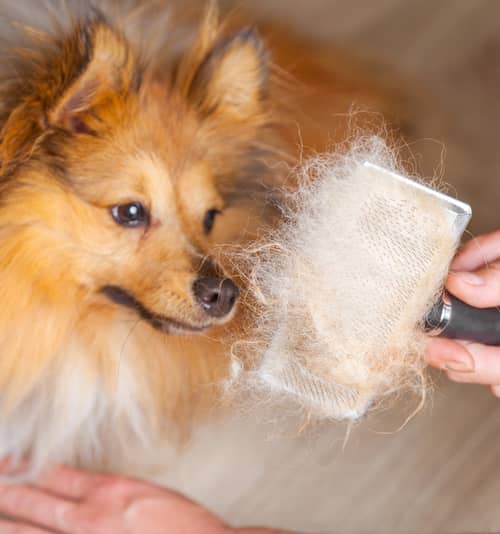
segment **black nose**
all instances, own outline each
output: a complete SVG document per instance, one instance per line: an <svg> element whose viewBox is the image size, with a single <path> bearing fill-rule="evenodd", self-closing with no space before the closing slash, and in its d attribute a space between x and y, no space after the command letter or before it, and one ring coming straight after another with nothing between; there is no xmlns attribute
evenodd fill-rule
<svg viewBox="0 0 500 534"><path fill-rule="evenodd" d="M232 280L228 279L221 279L210 277L201 277L194 282L193 286L193 290L195 297L207 314L213 317L218 318L224 317L232 310L239 295L239 290Z"/></svg>

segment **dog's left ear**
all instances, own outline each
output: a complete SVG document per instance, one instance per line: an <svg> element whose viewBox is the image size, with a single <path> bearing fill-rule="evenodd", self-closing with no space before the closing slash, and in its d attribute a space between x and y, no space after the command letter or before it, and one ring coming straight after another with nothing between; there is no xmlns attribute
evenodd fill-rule
<svg viewBox="0 0 500 534"><path fill-rule="evenodd" d="M202 115L216 115L221 117L244 121L248 120L261 114L267 86L268 70L268 55L256 30L251 28L239 32L216 43L206 56L197 70L191 82L188 92L188 98Z"/></svg>

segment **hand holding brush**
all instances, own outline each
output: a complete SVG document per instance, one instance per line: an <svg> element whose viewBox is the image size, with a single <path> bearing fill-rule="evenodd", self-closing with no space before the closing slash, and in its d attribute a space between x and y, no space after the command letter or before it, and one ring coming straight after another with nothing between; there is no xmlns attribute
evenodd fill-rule
<svg viewBox="0 0 500 534"><path fill-rule="evenodd" d="M453 295L465 303L475 308L490 308L492 313L496 311L500 315L500 230L470 240L458 254L451 265L451 273L446 280L446 289ZM426 352L426 359L429 364L445 371L448 378L454 381L490 385L493 394L500 397L500 347L490 346L476 342L436 338L429 343Z"/></svg>

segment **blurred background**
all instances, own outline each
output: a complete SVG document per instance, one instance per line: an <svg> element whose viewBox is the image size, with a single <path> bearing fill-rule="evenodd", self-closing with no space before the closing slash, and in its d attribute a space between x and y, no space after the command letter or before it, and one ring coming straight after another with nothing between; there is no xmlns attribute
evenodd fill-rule
<svg viewBox="0 0 500 534"><path fill-rule="evenodd" d="M260 412L227 424L224 430L203 430L180 462L175 463L168 480L237 524L262 524L308 532L372 534L381 533L479 533L500 531L500 400L491 397L487 388L450 384L436 373L434 390L424 409L402 429L397 431L412 407L404 405L366 419L351 431L347 441L344 425L324 425L308 435L295 436L297 425L292 415L288 424L272 425L272 413ZM500 1L492 0L250 0L243 2L226 1L224 6L252 12L258 21L272 21L331 50L332 63L344 53L366 60L373 77L399 80L410 94L408 140L422 171L440 173L459 197L473 205L472 234L500 227L500 157L497 145L500 120Z"/></svg>
<svg viewBox="0 0 500 534"><path fill-rule="evenodd" d="M369 61L380 66L380 72L372 74L390 79L399 76L408 84L406 88L417 98L418 114L412 116L417 128L411 137L413 153L422 155L424 170L429 173L438 168L443 156L445 167L444 179L455 186L459 195L472 204L474 212L472 231L477 232L498 227L500 220L497 201L500 197L500 161L497 145L497 133L500 116L500 2L492 0L273 0L249 0L241 2L228 1L225 5L243 7L261 19L279 24L323 46L329 45Z"/></svg>

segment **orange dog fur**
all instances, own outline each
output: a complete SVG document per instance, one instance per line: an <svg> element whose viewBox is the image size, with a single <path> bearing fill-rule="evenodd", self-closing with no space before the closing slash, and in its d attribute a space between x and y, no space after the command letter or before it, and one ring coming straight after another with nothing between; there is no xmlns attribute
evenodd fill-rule
<svg viewBox="0 0 500 534"><path fill-rule="evenodd" d="M348 81L335 101L338 79L312 58L304 67L297 86L311 84L311 89L288 103L296 114L279 107L280 94L285 95L271 68L270 55L255 29L232 31L219 23L215 7L211 4L194 39L182 51L153 55L127 36L126 26L111 22L99 12L90 10L55 36L24 28L35 39L32 48L18 51L14 77L7 77L1 88L0 191L0 337L0 456L30 457L34 471L54 461L142 474L162 462L159 450L216 402L219 381L227 375L228 361L224 340L242 318L243 304L220 317L212 318L193 296L193 285L203 272L222 281L229 271L215 259L219 245L251 238L268 211L262 200L267 186L282 180L287 172L277 161L296 161L299 128L307 145L321 147L332 125L342 135L333 111L346 111L357 90L358 103L381 109L378 95L368 82ZM129 228L115 222L116 208L136 203L148 210L147 220ZM270 53L275 59L293 57L299 46L278 31L280 46ZM120 287L131 300L119 302L103 289ZM209 211L216 221L211 229L203 226ZM329 113L321 112L321 102L329 104Z"/></svg>

